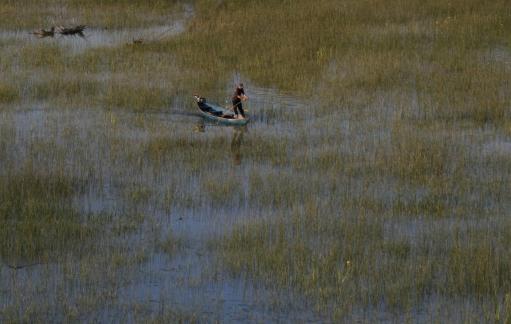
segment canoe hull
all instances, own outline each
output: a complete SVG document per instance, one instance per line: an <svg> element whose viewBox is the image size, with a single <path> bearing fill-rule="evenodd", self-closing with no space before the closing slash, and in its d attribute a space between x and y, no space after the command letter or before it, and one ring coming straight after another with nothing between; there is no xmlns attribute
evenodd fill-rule
<svg viewBox="0 0 511 324"><path fill-rule="evenodd" d="M202 98L196 97L197 101L197 105L200 112L203 116L209 120L217 122L222 124L229 125L234 125L238 126L245 125L249 122L249 118L239 119L234 118L234 113L231 111L222 107L207 102Z"/></svg>

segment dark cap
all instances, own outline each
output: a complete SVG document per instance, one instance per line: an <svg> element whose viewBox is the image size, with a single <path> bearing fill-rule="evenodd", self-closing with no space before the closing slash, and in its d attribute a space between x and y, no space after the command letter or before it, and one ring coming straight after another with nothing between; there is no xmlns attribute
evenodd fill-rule
<svg viewBox="0 0 511 324"><path fill-rule="evenodd" d="M243 88L244 87L243 83L239 83L238 87L241 88Z"/></svg>

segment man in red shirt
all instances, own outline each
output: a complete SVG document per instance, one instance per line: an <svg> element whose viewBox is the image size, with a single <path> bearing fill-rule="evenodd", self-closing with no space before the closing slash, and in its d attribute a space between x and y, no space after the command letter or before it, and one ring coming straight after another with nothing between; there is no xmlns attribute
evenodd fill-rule
<svg viewBox="0 0 511 324"><path fill-rule="evenodd" d="M240 114L242 118L245 118L244 109L243 111L242 102L248 100L248 98L245 94L244 90L243 83L239 83L236 88L232 98L232 103L236 117L237 119Z"/></svg>

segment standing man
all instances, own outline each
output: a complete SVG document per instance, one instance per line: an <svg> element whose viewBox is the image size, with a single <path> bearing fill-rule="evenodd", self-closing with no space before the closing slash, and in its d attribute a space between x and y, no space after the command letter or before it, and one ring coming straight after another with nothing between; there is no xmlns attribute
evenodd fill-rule
<svg viewBox="0 0 511 324"><path fill-rule="evenodd" d="M244 90L243 83L239 83L236 88L232 98L232 103L236 117L237 119L240 114L242 119L246 118L245 117L244 111L242 105L242 101L244 101L248 100L248 98L245 94Z"/></svg>

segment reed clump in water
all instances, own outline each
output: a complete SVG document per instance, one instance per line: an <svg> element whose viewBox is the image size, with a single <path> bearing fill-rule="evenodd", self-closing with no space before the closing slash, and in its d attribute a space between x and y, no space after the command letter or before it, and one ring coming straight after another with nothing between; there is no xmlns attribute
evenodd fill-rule
<svg viewBox="0 0 511 324"><path fill-rule="evenodd" d="M1 254L7 259L33 260L46 261L53 258L79 244L86 248L87 241L93 237L96 230L93 223L88 223L72 205L72 196L85 185L81 182L68 178L59 176L43 175L30 172L22 174L1 177L2 184L0 192L2 203L0 211L0 218L2 234L1 245Z"/></svg>
<svg viewBox="0 0 511 324"><path fill-rule="evenodd" d="M7 83L0 83L0 104L9 104L14 102L20 99L20 96L17 88Z"/></svg>
<svg viewBox="0 0 511 324"><path fill-rule="evenodd" d="M497 293L504 287L511 287L511 279L506 275L510 269L509 253L497 247L509 244L505 234L507 226L501 229L493 227L477 229L469 225L459 225L443 229L436 228L433 222L423 223L418 231L419 238L395 236L385 230L386 225L390 224L387 217L362 211L349 213L330 219L328 211L307 209L294 215L283 215L275 220L264 223L250 223L236 227L230 235L222 244L224 260L234 273L253 276L271 285L277 284L284 288L291 287L311 298L312 304L334 316L347 316L354 304L368 308L383 304L387 309L406 309L422 303L428 294L438 294L454 298L461 295L487 296Z"/></svg>

